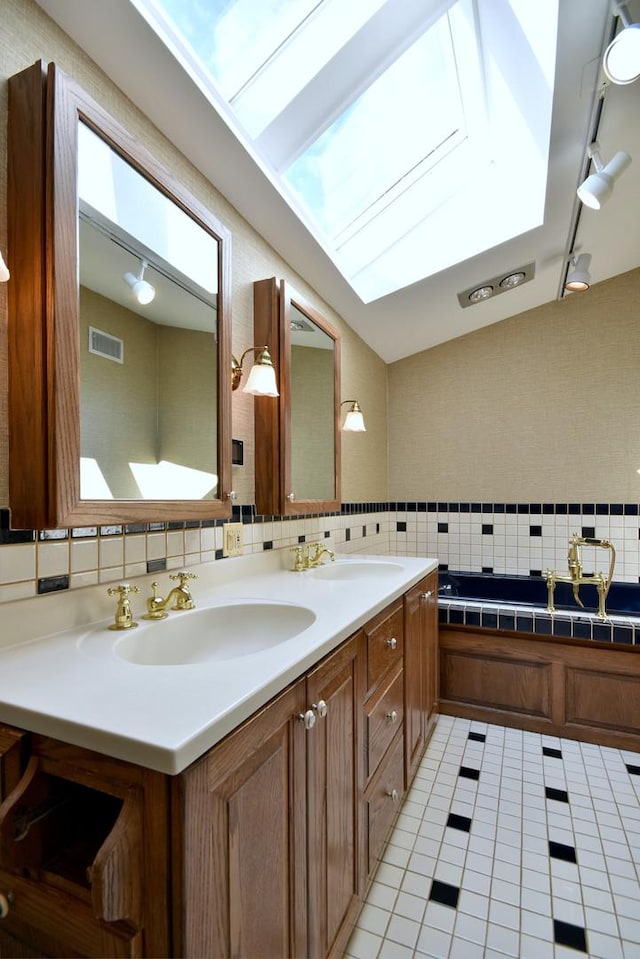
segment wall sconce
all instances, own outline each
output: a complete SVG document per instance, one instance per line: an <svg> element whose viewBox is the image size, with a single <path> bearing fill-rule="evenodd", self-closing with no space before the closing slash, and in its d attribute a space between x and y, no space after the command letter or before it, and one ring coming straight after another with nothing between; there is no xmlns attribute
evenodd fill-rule
<svg viewBox="0 0 640 959"><path fill-rule="evenodd" d="M624 26L623 30L617 34L606 49L603 59L603 69L608 79L613 83L623 85L634 82L640 75L640 23L632 23L626 3L618 3L615 11L620 17Z"/></svg>
<svg viewBox="0 0 640 959"><path fill-rule="evenodd" d="M569 261L573 268L567 275L564 286L564 289L571 292L583 292L589 289L591 278L589 270L591 259L591 254L580 254Z"/></svg>
<svg viewBox="0 0 640 959"><path fill-rule="evenodd" d="M138 275L136 276L129 272L125 273L123 277L124 281L131 287L133 294L140 305L147 305L152 302L156 294L156 290L148 281L144 280L144 272L149 263L145 259L141 259Z"/></svg>
<svg viewBox="0 0 640 959"><path fill-rule="evenodd" d="M593 162L597 171L587 177L577 190L577 194L582 203L595 210L599 210L604 202L611 196L615 181L631 163L631 157L626 151L620 151L604 166L601 160L599 144L595 141L588 147L587 154Z"/></svg>
<svg viewBox="0 0 640 959"><path fill-rule="evenodd" d="M7 282L10 278L10 274L0 251L0 282Z"/></svg>
<svg viewBox="0 0 640 959"><path fill-rule="evenodd" d="M277 387L275 372L268 348L264 346L253 346L244 351L239 362L232 355L232 390L237 390L240 384L243 372L242 365L247 354L253 351L259 351L259 355L251 369L246 383L242 391L252 395L278 397L279 393Z"/></svg>
<svg viewBox="0 0 640 959"><path fill-rule="evenodd" d="M341 406L351 404L351 409L347 412L342 429L343 432L365 432L366 428L364 422L363 415L358 403L355 399L341 402Z"/></svg>

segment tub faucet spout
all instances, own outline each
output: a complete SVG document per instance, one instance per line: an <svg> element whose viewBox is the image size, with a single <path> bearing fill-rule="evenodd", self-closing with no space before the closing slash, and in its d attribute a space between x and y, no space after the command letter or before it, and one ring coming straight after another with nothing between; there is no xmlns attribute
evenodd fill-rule
<svg viewBox="0 0 640 959"><path fill-rule="evenodd" d="M548 591L547 611L555 613L554 596L556 582L566 582L571 584L574 598L579 607L585 608L579 593L580 585L585 584L595 585L598 593L598 618L606 618L605 603L613 576L616 555L614 545L607 540L590 537L579 537L575 532L569 541L568 559L568 574L561 574L554 570L547 569L544 573ZM583 545L598 547L610 550L610 560L608 575L601 572L585 575L583 571L580 549Z"/></svg>

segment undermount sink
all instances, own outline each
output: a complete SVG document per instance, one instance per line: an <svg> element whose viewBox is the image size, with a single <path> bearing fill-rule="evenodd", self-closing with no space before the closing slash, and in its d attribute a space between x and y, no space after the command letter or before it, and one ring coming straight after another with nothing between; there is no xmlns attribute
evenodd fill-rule
<svg viewBox="0 0 640 959"><path fill-rule="evenodd" d="M315 567L312 572L313 577L330 580L360 580L383 576L397 575L403 568L401 564L384 561L373 561L363 562L353 561Z"/></svg>
<svg viewBox="0 0 640 959"><path fill-rule="evenodd" d="M137 665L186 665L239 658L263 651L293 638L310 626L316 619L315 612L297 605L263 601L249 601L171 614L166 620L145 623L143 628L133 629L115 643L114 651L120 657Z"/></svg>

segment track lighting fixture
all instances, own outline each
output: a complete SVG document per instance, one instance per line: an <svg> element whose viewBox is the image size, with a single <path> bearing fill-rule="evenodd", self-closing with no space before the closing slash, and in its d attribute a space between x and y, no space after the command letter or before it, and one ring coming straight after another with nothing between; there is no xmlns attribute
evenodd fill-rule
<svg viewBox="0 0 640 959"><path fill-rule="evenodd" d="M591 278L589 270L591 259L591 254L581 254L571 258L570 265L574 268L567 274L564 286L565 290L572 292L583 292L589 289Z"/></svg>
<svg viewBox="0 0 640 959"><path fill-rule="evenodd" d="M0 282L7 282L10 277L10 273L6 265L1 253L0 254Z"/></svg>
<svg viewBox="0 0 640 959"><path fill-rule="evenodd" d="M241 382L243 371L242 363L249 352L260 352L250 372L246 383L242 391L251 395L275 397L279 396L276 379L275 372L268 348L264 346L252 346L243 352L239 361L232 355L232 390L237 390Z"/></svg>
<svg viewBox="0 0 640 959"><path fill-rule="evenodd" d="M139 304L143 305L147 305L152 302L156 294L156 290L148 281L144 280L144 272L148 264L145 259L141 259L138 275L136 276L129 272L125 273L123 277L126 283L130 286L135 297Z"/></svg>
<svg viewBox="0 0 640 959"><path fill-rule="evenodd" d="M615 11L620 17L624 26L617 34L608 46L603 58L603 69L608 79L614 84L623 85L631 83L640 77L640 23L632 23L626 3L617 3Z"/></svg>
<svg viewBox="0 0 640 959"><path fill-rule="evenodd" d="M587 149L587 155L593 162L596 172L589 175L582 184L578 187L577 194L582 203L595 210L599 210L612 194L615 181L631 163L631 157L626 151L620 151L604 166L600 156L600 146L595 140Z"/></svg>
<svg viewBox="0 0 640 959"><path fill-rule="evenodd" d="M366 428L364 422L363 415L358 403L355 399L341 402L341 407L344 405L350 405L350 408L346 415L342 429L343 432L365 432Z"/></svg>

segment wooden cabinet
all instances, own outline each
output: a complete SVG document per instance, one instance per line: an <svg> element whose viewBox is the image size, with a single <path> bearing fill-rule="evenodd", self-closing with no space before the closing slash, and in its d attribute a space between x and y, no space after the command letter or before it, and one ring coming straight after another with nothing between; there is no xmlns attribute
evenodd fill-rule
<svg viewBox="0 0 640 959"><path fill-rule="evenodd" d="M169 925L165 907L169 844L166 777L39 736L29 737L29 758L23 773L0 807L0 891L8 906L0 924L0 956L71 956L120 957L169 954Z"/></svg>
<svg viewBox="0 0 640 959"><path fill-rule="evenodd" d="M405 769L407 785L412 780L434 724L438 705L438 629L437 596L437 571L424 579L405 594L404 601L405 633L404 665L405 679Z"/></svg>
<svg viewBox="0 0 640 959"><path fill-rule="evenodd" d="M174 784L174 848L180 849L180 865L174 872L178 935L176 955L206 957L250 957L254 959L340 955L350 927L344 923L357 910L362 880L358 861L361 787L361 738L359 708L362 697L362 636L357 634L179 777Z"/></svg>

